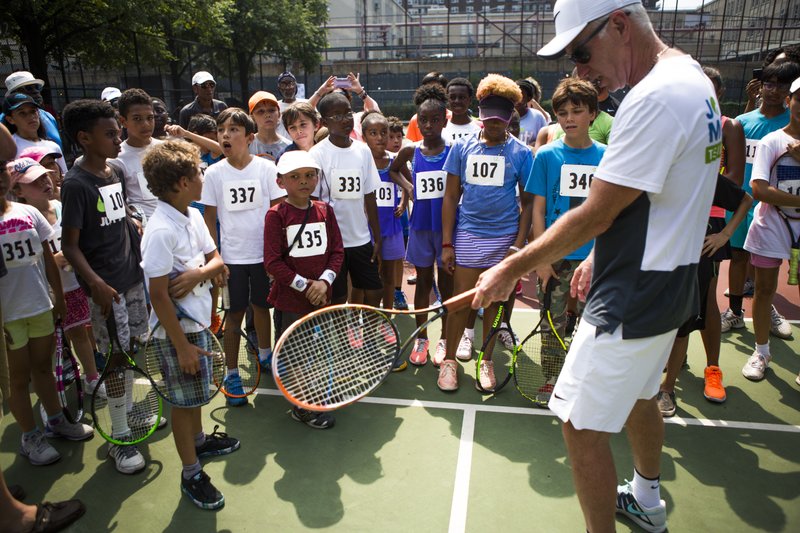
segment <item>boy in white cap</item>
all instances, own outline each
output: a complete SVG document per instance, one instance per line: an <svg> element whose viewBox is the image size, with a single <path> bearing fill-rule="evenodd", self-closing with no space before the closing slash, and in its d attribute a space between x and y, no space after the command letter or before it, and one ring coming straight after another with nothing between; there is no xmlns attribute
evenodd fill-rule
<svg viewBox="0 0 800 533"><path fill-rule="evenodd" d="M200 113L207 114L215 118L221 112L228 106L222 101L213 98L215 91L216 83L212 75L206 71L199 71L192 76L192 89L195 96L194 100L182 108L179 114L179 124L183 129L188 129L189 120L195 115Z"/></svg>

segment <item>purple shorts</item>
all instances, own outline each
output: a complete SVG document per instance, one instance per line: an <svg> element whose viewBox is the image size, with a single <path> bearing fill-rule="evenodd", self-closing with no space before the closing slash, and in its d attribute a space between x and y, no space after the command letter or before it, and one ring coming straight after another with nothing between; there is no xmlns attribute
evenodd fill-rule
<svg viewBox="0 0 800 533"><path fill-rule="evenodd" d="M408 244L406 255L406 261L417 267L433 267L434 261L440 266L442 266L441 260L442 242L442 233L438 231L422 230L416 230L412 229L409 231Z"/></svg>
<svg viewBox="0 0 800 533"><path fill-rule="evenodd" d="M382 260L386 261L399 260L403 259L405 254L405 243L402 232L398 232L389 236L382 237L381 256Z"/></svg>
<svg viewBox="0 0 800 533"><path fill-rule="evenodd" d="M767 257L750 252L750 262L754 267L767 269L768 268L778 268L783 264L783 259L777 258Z"/></svg>
<svg viewBox="0 0 800 533"><path fill-rule="evenodd" d="M456 265L466 268L474 268L485 269L493 267L504 259L508 253L509 249L516 239L516 234L506 235L495 237L480 237L461 230L457 230L454 241Z"/></svg>

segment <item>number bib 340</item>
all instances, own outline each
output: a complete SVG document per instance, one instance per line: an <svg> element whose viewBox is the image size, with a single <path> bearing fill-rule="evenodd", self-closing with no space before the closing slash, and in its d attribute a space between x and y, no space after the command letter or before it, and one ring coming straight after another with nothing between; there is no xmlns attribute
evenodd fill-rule
<svg viewBox="0 0 800 533"><path fill-rule="evenodd" d="M326 251L328 242L326 226L324 222L315 222L313 223L307 223L303 229L303 232L297 240L289 254L292 257L308 257L322 255ZM286 229L287 237L287 243L291 245L302 225L300 224L289 225Z"/></svg>
<svg viewBox="0 0 800 533"><path fill-rule="evenodd" d="M466 182L473 185L486 186L502 187L504 183L505 165L505 157L479 154L472 154L467 157L466 178Z"/></svg>
<svg viewBox="0 0 800 533"><path fill-rule="evenodd" d="M225 206L228 211L241 211L259 208L263 206L263 196L260 182L256 180L237 180L225 183L224 188L224 198Z"/></svg>
<svg viewBox="0 0 800 533"><path fill-rule="evenodd" d="M596 166L588 165L576 165L566 164L561 167L560 184L560 192L561 196L570 197L588 197L590 186L596 170Z"/></svg>
<svg viewBox="0 0 800 533"><path fill-rule="evenodd" d="M109 222L115 222L124 218L126 214L125 205L122 194L122 183L115 183L113 184L104 186L98 188L103 203L105 207L105 215Z"/></svg>
<svg viewBox="0 0 800 533"><path fill-rule="evenodd" d="M362 179L359 169L335 169L332 175L331 190L333 199L359 199L363 196Z"/></svg>
<svg viewBox="0 0 800 533"><path fill-rule="evenodd" d="M425 171L416 173L415 186L416 198L419 200L427 200L443 198L444 195L446 172L441 170L439 171Z"/></svg>

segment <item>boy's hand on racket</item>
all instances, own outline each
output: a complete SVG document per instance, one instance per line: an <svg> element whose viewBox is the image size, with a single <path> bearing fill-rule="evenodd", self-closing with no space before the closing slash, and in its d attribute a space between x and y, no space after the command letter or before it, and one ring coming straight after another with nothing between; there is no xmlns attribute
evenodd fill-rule
<svg viewBox="0 0 800 533"><path fill-rule="evenodd" d="M570 295L577 298L584 303L588 294L591 282L593 262L590 255L590 257L586 259L578 266L573 275L570 285Z"/></svg>
<svg viewBox="0 0 800 533"><path fill-rule="evenodd" d="M506 272L504 261L493 267L485 271L480 275L476 284L476 294L472 302L472 308L477 309L481 307L487 308L492 302L506 301L516 286L517 279Z"/></svg>
<svg viewBox="0 0 800 533"><path fill-rule="evenodd" d="M213 282L216 287L223 287L227 286L227 280L229 276L230 272L228 266L224 264L223 272L222 272L213 278Z"/></svg>
<svg viewBox="0 0 800 533"><path fill-rule="evenodd" d="M546 267L541 269L538 269L535 271L543 289L547 287L548 283L551 278L559 279L551 264Z"/></svg>
<svg viewBox="0 0 800 533"><path fill-rule="evenodd" d="M313 306L321 306L325 304L327 300L328 286L324 281L318 280L310 282L306 293L306 297Z"/></svg>
<svg viewBox="0 0 800 533"><path fill-rule="evenodd" d="M176 347L176 351L180 368L185 374L196 375L200 370L199 356L211 356L212 354L192 344L187 343L181 347Z"/></svg>
<svg viewBox="0 0 800 533"><path fill-rule="evenodd" d="M121 299L116 290L101 280L98 282L90 286L90 290L93 302L100 308L103 315L106 319L108 317L112 309L113 302L120 303Z"/></svg>
<svg viewBox="0 0 800 533"><path fill-rule="evenodd" d="M180 273L169 281L169 291L170 297L177 299L181 299L190 293L197 285L205 280L205 276L201 269L197 268Z"/></svg>
<svg viewBox="0 0 800 533"><path fill-rule="evenodd" d="M730 237L721 232L719 233L707 235L704 239L702 255L710 257L726 244Z"/></svg>

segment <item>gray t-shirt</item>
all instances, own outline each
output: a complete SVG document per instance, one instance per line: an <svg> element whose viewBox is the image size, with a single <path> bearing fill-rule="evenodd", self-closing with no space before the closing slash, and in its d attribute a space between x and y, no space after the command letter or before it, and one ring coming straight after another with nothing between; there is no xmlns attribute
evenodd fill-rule
<svg viewBox="0 0 800 533"><path fill-rule="evenodd" d="M256 136L249 146L249 152L254 155L266 158L274 162L276 162L278 158L292 141L279 135L279 142L268 144L261 141Z"/></svg>

